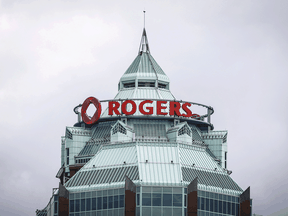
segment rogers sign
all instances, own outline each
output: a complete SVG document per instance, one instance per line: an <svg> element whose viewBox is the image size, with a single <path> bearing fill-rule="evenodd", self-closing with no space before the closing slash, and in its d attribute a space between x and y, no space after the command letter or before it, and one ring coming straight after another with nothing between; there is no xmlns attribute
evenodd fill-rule
<svg viewBox="0 0 288 216"><path fill-rule="evenodd" d="M159 116L180 116L188 118L195 118L200 117L200 115L193 113L189 108L192 104L188 102L181 104L180 102L172 101L159 100L155 101L151 100L144 100L137 104L134 100L125 100L121 103L117 101L108 101L108 115L112 116L115 115L120 115L124 114L127 116L136 114L137 109L142 115L151 115L155 114ZM98 121L100 117L101 113L101 104L98 99L92 97L88 97L84 102L81 109L81 114L83 121L87 124L92 124ZM91 103L95 106L97 110L94 114L90 119L86 113L88 107ZM154 108L153 103L156 103L156 113L154 113ZM132 108L127 111L127 105ZM169 112L166 111L169 104ZM180 110L182 110L186 113L181 113Z"/></svg>

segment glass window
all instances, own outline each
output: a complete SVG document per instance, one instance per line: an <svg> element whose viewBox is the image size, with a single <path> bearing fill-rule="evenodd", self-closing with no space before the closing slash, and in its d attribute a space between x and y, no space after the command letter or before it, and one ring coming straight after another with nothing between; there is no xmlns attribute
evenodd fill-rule
<svg viewBox="0 0 288 216"><path fill-rule="evenodd" d="M125 189L124 188L120 188L119 191L119 193L120 195L125 194Z"/></svg>
<svg viewBox="0 0 288 216"><path fill-rule="evenodd" d="M92 210L96 210L96 198L92 198Z"/></svg>
<svg viewBox="0 0 288 216"><path fill-rule="evenodd" d="M101 210L102 208L102 197L98 197L97 200L97 210Z"/></svg>
<svg viewBox="0 0 288 216"><path fill-rule="evenodd" d="M86 211L90 211L91 209L91 198L87 198L86 201Z"/></svg>
<svg viewBox="0 0 288 216"><path fill-rule="evenodd" d="M232 204L232 215L235 215L235 205L237 204L233 203Z"/></svg>
<svg viewBox="0 0 288 216"><path fill-rule="evenodd" d="M118 189L114 189L114 195L118 195L119 191Z"/></svg>
<svg viewBox="0 0 288 216"><path fill-rule="evenodd" d="M173 188L173 193L176 194L182 194L182 188L176 187Z"/></svg>
<svg viewBox="0 0 288 216"><path fill-rule="evenodd" d="M80 210L80 200L78 199L76 200L74 201L76 201L75 206L75 212L79 212Z"/></svg>
<svg viewBox="0 0 288 216"><path fill-rule="evenodd" d="M170 187L163 187L163 193L172 193L172 188Z"/></svg>
<svg viewBox="0 0 288 216"><path fill-rule="evenodd" d="M209 198L210 197L210 193L208 192L206 192L206 196L204 197Z"/></svg>
<svg viewBox="0 0 288 216"><path fill-rule="evenodd" d="M142 207L142 216L151 216L151 207Z"/></svg>
<svg viewBox="0 0 288 216"><path fill-rule="evenodd" d="M102 196L102 191L97 191L97 196L100 197Z"/></svg>
<svg viewBox="0 0 288 216"><path fill-rule="evenodd" d="M182 206L182 194L173 194L173 206Z"/></svg>
<svg viewBox="0 0 288 216"><path fill-rule="evenodd" d="M161 207L152 207L152 216L157 216L161 215Z"/></svg>
<svg viewBox="0 0 288 216"><path fill-rule="evenodd" d="M160 187L152 187L153 194L154 193L161 193L162 192L162 188Z"/></svg>
<svg viewBox="0 0 288 216"><path fill-rule="evenodd" d="M85 199L81 199L81 211L85 211Z"/></svg>
<svg viewBox="0 0 288 216"><path fill-rule="evenodd" d="M236 202L236 197L232 196L232 202Z"/></svg>
<svg viewBox="0 0 288 216"><path fill-rule="evenodd" d="M137 196L136 199L136 204L139 205L140 205L140 194L135 195Z"/></svg>
<svg viewBox="0 0 288 216"><path fill-rule="evenodd" d="M197 209L200 209L200 205L201 199L200 197L197 197ZM185 206L186 206L186 205L185 204Z"/></svg>
<svg viewBox="0 0 288 216"><path fill-rule="evenodd" d="M155 206L161 206L161 193L153 193L152 196L152 205Z"/></svg>
<svg viewBox="0 0 288 216"><path fill-rule="evenodd" d="M223 212L225 215L227 211L226 210L226 201L223 201Z"/></svg>
<svg viewBox="0 0 288 216"><path fill-rule="evenodd" d="M118 208L118 195L117 195L115 196L114 197L114 208Z"/></svg>
<svg viewBox="0 0 288 216"><path fill-rule="evenodd" d="M108 207L109 209L113 208L113 196L109 196L108 199Z"/></svg>
<svg viewBox="0 0 288 216"><path fill-rule="evenodd" d="M144 193L147 192L145 193L150 192L151 192L151 187L142 187L142 192Z"/></svg>
<svg viewBox="0 0 288 216"><path fill-rule="evenodd" d="M140 187L136 187L136 192L140 192Z"/></svg>
<svg viewBox="0 0 288 216"><path fill-rule="evenodd" d="M81 194L81 198L85 198L85 192L82 192Z"/></svg>
<svg viewBox="0 0 288 216"><path fill-rule="evenodd" d="M103 190L102 193L103 191L103 196L107 196L107 190Z"/></svg>
<svg viewBox="0 0 288 216"><path fill-rule="evenodd" d="M180 215L178 216L182 215L182 208L173 208L173 215L178 215L176 216Z"/></svg>
<svg viewBox="0 0 288 216"><path fill-rule="evenodd" d="M204 199L206 200L205 205L205 210L208 211L209 211L210 207L209 209L210 202L209 204L209 199L208 198Z"/></svg>
<svg viewBox="0 0 288 216"><path fill-rule="evenodd" d="M54 202L54 214L57 214L58 206L58 202Z"/></svg>
<svg viewBox="0 0 288 216"><path fill-rule="evenodd" d="M214 194L215 198L216 199L220 199L217 197L219 197L217 193Z"/></svg>
<svg viewBox="0 0 288 216"><path fill-rule="evenodd" d="M229 202L227 202L227 213L230 214L231 214L231 203Z"/></svg>
<svg viewBox="0 0 288 216"><path fill-rule="evenodd" d="M222 202L223 201L219 201L219 211L217 212L222 213L223 213Z"/></svg>
<svg viewBox="0 0 288 216"><path fill-rule="evenodd" d="M74 212L74 200L70 200L70 206L69 204L70 210L70 212Z"/></svg>
<svg viewBox="0 0 288 216"><path fill-rule="evenodd" d="M227 201L227 195L223 195L223 201Z"/></svg>
<svg viewBox="0 0 288 216"><path fill-rule="evenodd" d="M184 205L186 208L186 205L187 195L184 195Z"/></svg>
<svg viewBox="0 0 288 216"><path fill-rule="evenodd" d="M214 205L214 202L213 201L215 200L211 199L210 200L210 211L214 211L214 207L213 209Z"/></svg>
<svg viewBox="0 0 288 216"><path fill-rule="evenodd" d="M219 194L219 199L222 200L222 194Z"/></svg>
<svg viewBox="0 0 288 216"><path fill-rule="evenodd" d="M187 193L187 188L184 188L184 193L188 194Z"/></svg>
<svg viewBox="0 0 288 216"><path fill-rule="evenodd" d="M201 210L204 210L205 207L204 206L205 203L204 202L205 198L201 198Z"/></svg>
<svg viewBox="0 0 288 216"><path fill-rule="evenodd" d="M120 195L120 207L124 207L124 195Z"/></svg>
<svg viewBox="0 0 288 216"><path fill-rule="evenodd" d="M107 209L107 197L103 197L103 209Z"/></svg>
<svg viewBox="0 0 288 216"><path fill-rule="evenodd" d="M214 200L214 210L215 212L219 212L219 207L218 209L219 201L218 200Z"/></svg>
<svg viewBox="0 0 288 216"><path fill-rule="evenodd" d="M172 216L172 208L167 207L163 207L163 215L168 216Z"/></svg>
<svg viewBox="0 0 288 216"><path fill-rule="evenodd" d="M236 216L239 216L239 204L236 204Z"/></svg>
<svg viewBox="0 0 288 216"><path fill-rule="evenodd" d="M232 200L231 196L227 196L229 202L233 201Z"/></svg>
<svg viewBox="0 0 288 216"><path fill-rule="evenodd" d="M149 193L142 193L142 205L145 206L151 206L151 194Z"/></svg>
<svg viewBox="0 0 288 216"><path fill-rule="evenodd" d="M172 206L172 194L163 194L163 206Z"/></svg>

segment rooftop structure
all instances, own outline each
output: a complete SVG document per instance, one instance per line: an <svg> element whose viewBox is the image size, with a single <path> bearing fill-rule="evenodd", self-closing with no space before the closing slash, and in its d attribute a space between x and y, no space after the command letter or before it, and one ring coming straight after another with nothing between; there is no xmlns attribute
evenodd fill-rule
<svg viewBox="0 0 288 216"><path fill-rule="evenodd" d="M206 105L184 101L177 101L170 90L170 82L168 77L154 59L151 54L146 32L144 27L138 55L120 79L118 86L118 92L114 99L102 101L90 98L87 105L97 104L98 108L97 112L101 114L101 104L108 103L107 107L101 115L98 121L92 117L87 117L90 121L95 120L92 124L85 122L84 103L74 108L74 112L78 115L78 122L72 127L66 127L66 133L61 139L61 165L56 177L60 179L59 188L55 189L47 206L42 210L37 210L35 215L65 215L69 216L88 215L120 215L135 215L139 216L162 215L168 216L191 215L251 215L251 209L250 188L244 191L229 175L233 172L227 169L227 131L215 131L210 119L214 111L212 107ZM196 106L203 109L203 114L195 114L192 109Z"/></svg>

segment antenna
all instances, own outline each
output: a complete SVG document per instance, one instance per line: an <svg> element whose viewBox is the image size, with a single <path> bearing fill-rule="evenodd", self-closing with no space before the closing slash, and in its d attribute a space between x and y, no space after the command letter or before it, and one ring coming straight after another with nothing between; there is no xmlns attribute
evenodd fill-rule
<svg viewBox="0 0 288 216"><path fill-rule="evenodd" d="M144 15L144 29L145 27L145 15L146 11L145 10L143 11Z"/></svg>

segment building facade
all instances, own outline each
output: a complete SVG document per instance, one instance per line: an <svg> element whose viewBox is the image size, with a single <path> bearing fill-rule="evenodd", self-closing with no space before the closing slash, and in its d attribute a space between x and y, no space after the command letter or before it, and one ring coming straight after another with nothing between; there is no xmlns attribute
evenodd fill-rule
<svg viewBox="0 0 288 216"><path fill-rule="evenodd" d="M232 172L227 169L227 131L215 131L210 119L214 111L212 107L201 104L177 100L170 91L170 80L151 55L145 28L142 36L138 55L121 78L118 85L118 92L113 100L100 101L91 97L86 99L83 103L73 109L78 116L78 122L72 127L66 127L65 136L61 137L61 167L56 176L60 180L58 188L53 189L52 197L44 209L36 211L36 215L64 216L138 216L163 215L167 216L194 215L207 216L234 215L238 216L251 215L252 202L250 198L250 187L244 191L230 176ZM97 110L93 117L86 116L86 108L94 104ZM203 114L195 114L192 107L203 109ZM107 109L100 108L106 103Z"/></svg>

